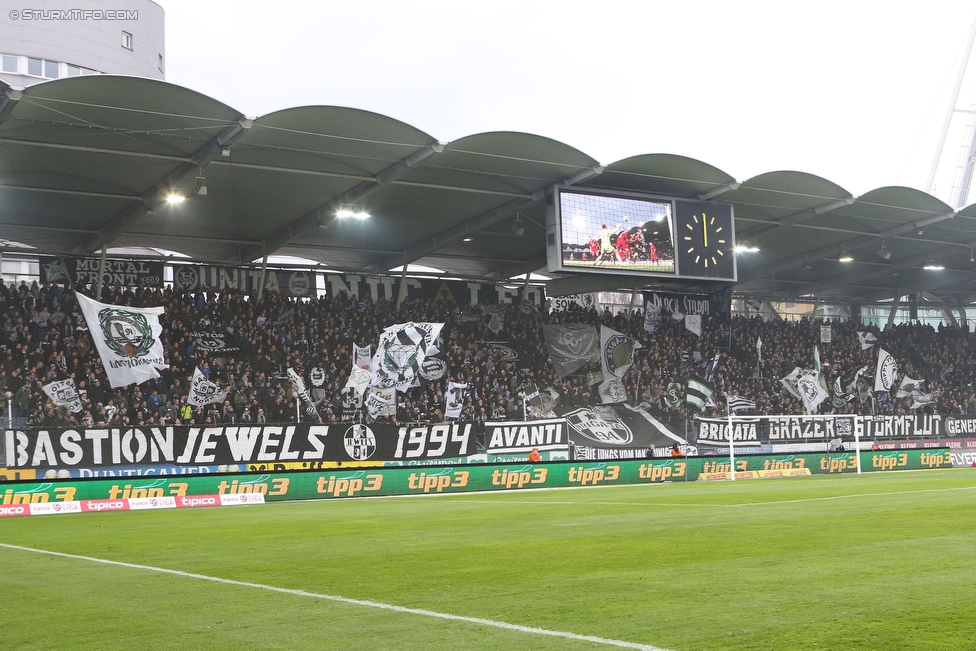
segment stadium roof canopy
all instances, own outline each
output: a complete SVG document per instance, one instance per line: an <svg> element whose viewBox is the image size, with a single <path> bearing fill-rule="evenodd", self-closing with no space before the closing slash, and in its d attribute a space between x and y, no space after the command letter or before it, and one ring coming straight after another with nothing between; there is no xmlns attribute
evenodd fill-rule
<svg viewBox="0 0 976 651"><path fill-rule="evenodd" d="M933 302L955 307L976 301L973 254L976 243L976 204L957 211L930 195L905 187L885 187L857 197L828 180L801 172L773 171L742 182L709 164L677 155L647 153L604 166L576 148L541 136L511 132L475 134L446 144L396 119L357 109L322 106L293 108L252 119L233 108L197 92L156 80L102 75L55 80L18 90L0 84L0 239L34 246L38 253L82 255L124 247L152 247L181 253L197 261L233 265L258 262L267 254L313 259L329 269L380 274L405 264L430 266L456 277L502 279L545 268L545 190L558 183L596 189L623 190L733 203L738 240L760 248L759 253L739 254L737 293L754 298L869 303L917 292ZM578 275L551 281L550 294L646 287L699 291L717 288L697 283ZM353 206L373 215L367 220L337 218L338 209ZM172 205L165 198L174 192L188 199ZM852 255L854 262L838 262L841 252ZM929 260L944 266L942 270L925 269ZM194 193L197 182L206 185L206 194ZM517 216L524 234L511 228Z"/></svg>

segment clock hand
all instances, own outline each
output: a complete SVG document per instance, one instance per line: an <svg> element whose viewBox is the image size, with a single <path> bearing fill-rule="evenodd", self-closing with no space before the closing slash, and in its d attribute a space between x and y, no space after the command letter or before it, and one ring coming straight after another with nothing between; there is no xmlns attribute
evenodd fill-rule
<svg viewBox="0 0 976 651"><path fill-rule="evenodd" d="M707 222L707 217L704 213L702 214L703 220L703 244L706 249L708 246Z"/></svg>

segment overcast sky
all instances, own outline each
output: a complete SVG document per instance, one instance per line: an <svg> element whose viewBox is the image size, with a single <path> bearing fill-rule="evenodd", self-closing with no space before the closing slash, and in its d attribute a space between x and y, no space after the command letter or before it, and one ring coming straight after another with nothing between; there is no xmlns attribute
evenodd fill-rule
<svg viewBox="0 0 976 651"><path fill-rule="evenodd" d="M214 0L158 0L166 12L167 80L203 92L251 116L302 105L334 105L361 108L402 120L445 142L480 132L505 130L529 132L560 140L605 163L644 153L673 153L701 159L742 180L773 170L799 170L828 178L856 195L890 184L924 188L966 41L976 15L976 2L955 0L902 3L849 0L842 2L663 2L423 1L326 2ZM950 134L935 193L947 200L967 132L961 119ZM976 62L971 64L963 99L971 109L976 98Z"/></svg>

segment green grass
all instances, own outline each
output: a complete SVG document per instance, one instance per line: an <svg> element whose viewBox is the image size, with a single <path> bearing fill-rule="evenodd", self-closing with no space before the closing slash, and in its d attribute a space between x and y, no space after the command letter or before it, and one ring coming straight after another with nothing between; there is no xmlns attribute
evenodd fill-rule
<svg viewBox="0 0 976 651"><path fill-rule="evenodd" d="M185 571L211 576L626 641L682 651L805 649L976 649L976 473L966 469L723 483L695 483L436 497L281 503L250 507L11 518L0 519L0 543ZM605 645L422 616L0 547L0 592L5 612L0 639L4 649L607 649Z"/></svg>

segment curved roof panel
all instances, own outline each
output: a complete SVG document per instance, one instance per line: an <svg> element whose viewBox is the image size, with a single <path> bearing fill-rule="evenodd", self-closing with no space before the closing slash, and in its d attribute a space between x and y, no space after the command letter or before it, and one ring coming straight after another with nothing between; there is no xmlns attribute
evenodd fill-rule
<svg viewBox="0 0 976 651"><path fill-rule="evenodd" d="M196 261L245 263L273 253L296 255L345 271L382 272L406 263L422 263L463 277L502 278L546 267L546 190L556 184L726 202L734 205L737 237L757 245L760 253L738 256L739 292L753 297L784 298L816 295L834 300L868 301L920 290L949 303L973 298L971 250L976 247L976 204L955 212L933 196L904 187L879 188L857 198L827 179L796 171L771 171L738 184L726 171L688 157L660 153L634 156L601 168L595 159L564 143L534 134L507 132L478 133L446 144L410 125L369 111L329 106L295 107L249 120L237 110L197 92L156 80L100 75L55 80L17 92L0 84L0 222L4 239L20 241L46 253L90 254L104 246L156 246L187 254ZM606 289L650 284L702 292L716 288L703 282L649 281L619 276L586 281ZM372 214L369 220L342 220L337 213L349 203ZM937 259L948 267L941 276L921 269L926 259ZM182 204L170 205L163 200L169 192L187 197ZM853 263L839 263L840 251L854 255Z"/></svg>
<svg viewBox="0 0 976 651"><path fill-rule="evenodd" d="M659 153L633 156L608 165L600 176L583 184L608 188L683 197L696 197L721 187L736 182L734 178L725 172L709 164L689 157Z"/></svg>

